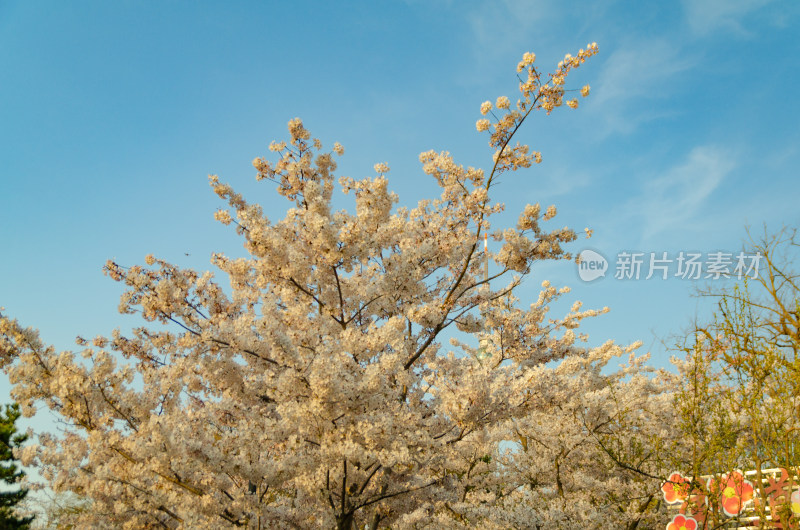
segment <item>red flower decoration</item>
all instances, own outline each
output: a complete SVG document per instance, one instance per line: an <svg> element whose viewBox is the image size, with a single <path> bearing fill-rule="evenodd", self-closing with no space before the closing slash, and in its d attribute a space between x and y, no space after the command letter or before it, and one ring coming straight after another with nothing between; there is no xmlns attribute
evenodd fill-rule
<svg viewBox="0 0 800 530"><path fill-rule="evenodd" d="M684 501L688 497L690 486L690 479L681 475L680 473L674 471L664 483L661 488L663 492L665 501L670 504Z"/></svg>
<svg viewBox="0 0 800 530"><path fill-rule="evenodd" d="M754 496L754 485L749 481L745 480L741 472L735 471L728 475L723 475L719 484L712 481L711 488L719 497L724 514L731 517L739 515L746 504L753 500Z"/></svg>
<svg viewBox="0 0 800 530"><path fill-rule="evenodd" d="M698 524L696 520L690 517L687 517L683 515L676 515L668 525L667 524L666 530L697 530Z"/></svg>

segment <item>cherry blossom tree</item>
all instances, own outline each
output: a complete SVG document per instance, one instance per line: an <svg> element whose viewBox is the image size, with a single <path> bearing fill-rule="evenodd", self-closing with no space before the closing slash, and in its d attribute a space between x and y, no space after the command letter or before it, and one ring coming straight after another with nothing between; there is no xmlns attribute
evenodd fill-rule
<svg viewBox="0 0 800 530"><path fill-rule="evenodd" d="M235 259L216 253L211 260L230 283L219 283L211 272L199 273L147 255L144 266L125 267L109 260L104 272L127 287L118 310L137 314L146 322L129 334L78 340L81 350L58 353L15 320L0 317L0 362L14 384L13 395L28 415L43 403L71 425L61 437L44 435L22 455L26 463L37 464L53 490L71 492L91 502L73 518L85 527L256 528L586 527L598 524L635 524L658 514L650 500L659 487L658 479L624 468L621 453L604 447L656 401L663 387L646 373L642 358L611 342L590 349L576 329L582 320L608 310L583 310L579 301L561 318L549 316L550 305L568 292L544 282L537 300L523 307L515 294L535 262L573 258L563 247L577 238L569 228L544 229L557 209L526 205L515 227L493 227L492 219L504 206L489 198L501 176L541 161L541 154L515 141L518 130L535 111L546 115L565 105L577 109L577 98L567 100L566 76L598 52L592 43L575 56L567 55L551 75L542 75L528 52L517 67L521 96L514 107L506 96L483 104L477 130L488 133L492 154L490 171L458 165L447 152L422 152L422 171L436 180L442 195L407 209L388 188L388 165L377 163L372 179L335 178L336 158L345 152L338 143L326 152L298 118L289 122L289 141L271 143L272 158L255 158L256 178L277 184L277 192L291 203L284 219L276 221L213 175L210 186L227 204L215 217L241 235L248 257ZM355 198L355 211L333 211L332 200L335 187ZM498 252L481 250L485 234ZM445 332L455 337L446 352L442 342Z"/></svg>

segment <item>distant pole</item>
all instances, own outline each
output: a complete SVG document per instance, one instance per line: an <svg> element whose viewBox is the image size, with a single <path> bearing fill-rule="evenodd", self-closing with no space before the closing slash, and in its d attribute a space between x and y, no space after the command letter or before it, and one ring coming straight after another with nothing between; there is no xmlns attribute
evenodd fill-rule
<svg viewBox="0 0 800 530"><path fill-rule="evenodd" d="M484 232L484 280L487 281L489 277L488 272L489 263L488 256L488 234Z"/></svg>
<svg viewBox="0 0 800 530"><path fill-rule="evenodd" d="M484 333L484 338L480 339L479 344L479 348L477 354L477 359L481 362L490 355L487 349L490 340ZM488 235L484 232L484 279L487 283L487 289L488 287Z"/></svg>

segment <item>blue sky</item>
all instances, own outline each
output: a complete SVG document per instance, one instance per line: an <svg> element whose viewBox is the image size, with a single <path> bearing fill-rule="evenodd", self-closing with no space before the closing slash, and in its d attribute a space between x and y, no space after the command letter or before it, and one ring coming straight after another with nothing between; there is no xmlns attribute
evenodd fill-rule
<svg viewBox="0 0 800 530"><path fill-rule="evenodd" d="M800 3L762 0L698 0L675 2L443 1L369 2L4 2L0 3L0 230L5 254L0 262L0 305L61 349L72 348L75 335L89 337L139 323L116 313L120 286L102 275L101 268L108 257L127 265L141 263L149 252L183 266L206 270L211 252L242 253L236 234L212 220L219 202L206 184L212 172L263 206L271 219L279 218L286 207L269 184L255 182L251 159L267 154L268 142L286 138L286 122L297 115L328 148L337 140L347 148L338 173L356 177L371 175L374 162L390 164L390 185L406 206L437 192L431 179L422 174L416 155L428 149L449 150L464 165L487 167L492 157L485 138L474 130L480 102L518 93L514 67L525 51L535 51L541 69L551 71L563 55L596 40L601 52L570 77L570 86L592 85L592 95L577 109L536 116L521 132L520 140L543 152L544 162L528 171L505 175L494 196L507 204L509 225L526 203L556 204L560 212L550 226L592 227L595 237L574 243L573 252L589 247L612 259L619 252L739 251L746 228L799 226L800 106L794 92L798 86ZM611 306L612 312L585 325L594 342L642 340L660 367L669 356L660 342L708 312L707 305L691 295L701 283L677 279L579 281L574 264L563 262L539 266L519 296L530 304L542 279L574 288L569 300L582 299L587 307ZM8 400L8 381L0 378L0 401Z"/></svg>

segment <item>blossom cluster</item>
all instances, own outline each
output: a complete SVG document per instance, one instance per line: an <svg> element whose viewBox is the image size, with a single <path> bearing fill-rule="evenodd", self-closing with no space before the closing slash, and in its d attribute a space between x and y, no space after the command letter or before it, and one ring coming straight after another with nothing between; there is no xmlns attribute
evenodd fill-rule
<svg viewBox="0 0 800 530"><path fill-rule="evenodd" d="M487 118L481 118L476 123L476 129L480 132L490 131L490 144L495 150L494 157L495 169L499 172L529 167L532 162L539 163L543 160L539 151L529 151L528 146L509 146L509 140L533 110L542 109L548 114L564 103L565 87L567 77L571 70L579 67L589 58L598 53L597 43L590 43L575 56L568 54L558 64L556 71L543 81L541 72L534 66L536 55L527 51L517 66L517 73L525 72L527 78L520 80L519 89L522 96L517 102L516 107L512 110L509 98L505 96L497 98L494 108L501 112L494 124ZM480 105L480 113L485 116L491 112L493 108L491 101L486 101ZM566 102L567 106L574 109L578 107L578 100L574 98ZM580 91L582 97L588 97L590 90L589 85L585 85Z"/></svg>

